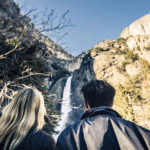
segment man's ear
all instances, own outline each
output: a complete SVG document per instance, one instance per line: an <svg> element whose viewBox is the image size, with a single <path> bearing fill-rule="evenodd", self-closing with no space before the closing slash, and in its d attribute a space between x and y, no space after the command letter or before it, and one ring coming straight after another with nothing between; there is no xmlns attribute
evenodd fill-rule
<svg viewBox="0 0 150 150"><path fill-rule="evenodd" d="M87 100L84 101L85 105L85 111L89 110L90 108L89 104L88 104Z"/></svg>
<svg viewBox="0 0 150 150"><path fill-rule="evenodd" d="M113 106L113 101L112 104L108 107L112 108Z"/></svg>
<svg viewBox="0 0 150 150"><path fill-rule="evenodd" d="M88 106L88 103L86 99L84 102L85 104L85 108L89 107Z"/></svg>

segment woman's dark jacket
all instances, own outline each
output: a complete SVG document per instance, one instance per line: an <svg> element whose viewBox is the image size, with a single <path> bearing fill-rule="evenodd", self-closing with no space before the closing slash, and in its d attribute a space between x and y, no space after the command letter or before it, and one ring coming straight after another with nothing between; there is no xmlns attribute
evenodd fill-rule
<svg viewBox="0 0 150 150"><path fill-rule="evenodd" d="M15 150L55 150L55 142L53 138L46 133L44 131L40 130L36 132L32 129L30 131L25 138L19 145ZM0 145L0 150L3 150L3 148L5 141L3 141Z"/></svg>
<svg viewBox="0 0 150 150"><path fill-rule="evenodd" d="M129 121L127 121L121 118L119 114L115 111L109 108L105 107L96 107L98 108L93 108L83 114L81 120L69 126L62 132L58 138L58 140L56 146L56 150L150 150L150 131L135 124Z"/></svg>

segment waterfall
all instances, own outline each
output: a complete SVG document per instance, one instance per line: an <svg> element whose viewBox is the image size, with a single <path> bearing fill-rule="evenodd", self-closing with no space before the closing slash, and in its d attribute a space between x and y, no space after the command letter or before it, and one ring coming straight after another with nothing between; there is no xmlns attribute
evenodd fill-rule
<svg viewBox="0 0 150 150"><path fill-rule="evenodd" d="M71 110L70 100L71 88L71 82L72 76L70 76L67 80L63 93L63 98L61 108L61 118L57 125L55 129L55 131L59 131L59 133L57 134L53 134L54 139L56 140L59 134L66 126L67 120L68 122L68 117L69 113Z"/></svg>

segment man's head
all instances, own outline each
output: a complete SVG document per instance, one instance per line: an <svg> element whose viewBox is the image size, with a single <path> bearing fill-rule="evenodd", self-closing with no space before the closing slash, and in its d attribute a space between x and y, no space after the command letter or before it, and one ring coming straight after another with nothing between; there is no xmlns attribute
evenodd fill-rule
<svg viewBox="0 0 150 150"><path fill-rule="evenodd" d="M85 101L85 109L87 110L94 107L105 106L111 107L113 105L113 101L115 94L115 89L109 84L105 81L99 80L93 80L89 82L85 85L83 87L81 90L81 91L83 94Z"/></svg>

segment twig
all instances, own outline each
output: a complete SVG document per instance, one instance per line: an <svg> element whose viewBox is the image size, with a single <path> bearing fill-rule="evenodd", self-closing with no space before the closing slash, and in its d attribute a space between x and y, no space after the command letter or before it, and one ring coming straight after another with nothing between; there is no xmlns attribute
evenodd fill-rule
<svg viewBox="0 0 150 150"><path fill-rule="evenodd" d="M17 49L17 48L21 43L20 41L15 47L15 48L8 52L4 54L0 55L0 59L4 59L3 58L11 53Z"/></svg>

